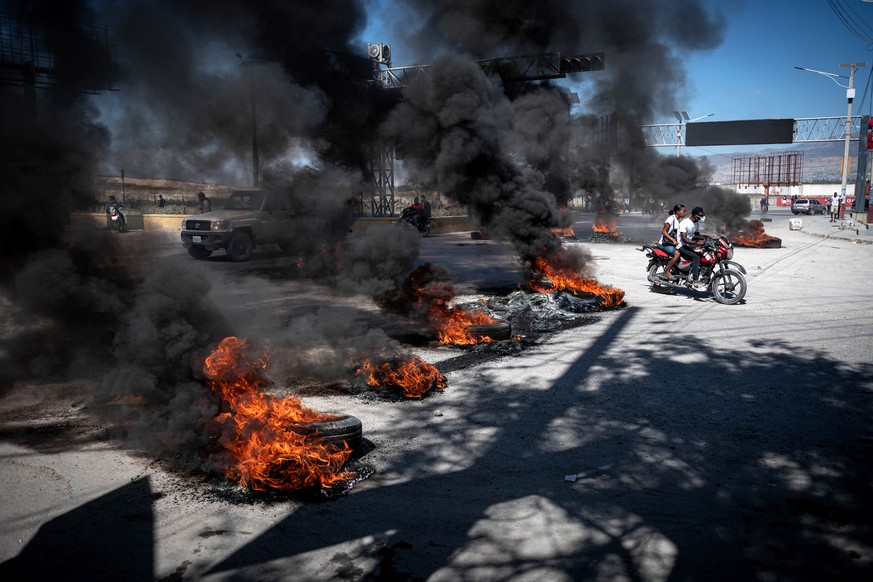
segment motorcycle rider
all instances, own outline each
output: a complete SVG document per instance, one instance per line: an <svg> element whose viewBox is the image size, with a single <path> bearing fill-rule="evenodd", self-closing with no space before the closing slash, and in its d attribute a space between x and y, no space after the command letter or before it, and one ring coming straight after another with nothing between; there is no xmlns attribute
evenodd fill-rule
<svg viewBox="0 0 873 582"><path fill-rule="evenodd" d="M692 209L691 217L682 219L679 225L679 233L681 245L678 252L692 263L692 270L691 279L685 284L698 291L706 290L706 286L698 280L699 276L700 261L701 257L698 248L703 242L703 237L699 233L700 223L705 222L705 213L703 208L698 206Z"/></svg>
<svg viewBox="0 0 873 582"><path fill-rule="evenodd" d="M671 281L679 278L672 274L672 269L680 256L679 249L681 242L679 238L679 225L686 213L686 207L682 204L678 204L673 207L663 225L661 231L661 238L659 241L659 245L663 251L672 256L664 272L664 278Z"/></svg>
<svg viewBox="0 0 873 582"><path fill-rule="evenodd" d="M115 195L110 195L107 203L105 206L105 214L110 218L114 209L120 217L117 219L121 221L122 226L126 226L126 220L124 215L121 211L123 204L117 201Z"/></svg>
<svg viewBox="0 0 873 582"><path fill-rule="evenodd" d="M418 197L414 197L413 204L403 210L401 214L402 219L408 219L416 229L419 229L419 224L422 218L424 208L420 202Z"/></svg>

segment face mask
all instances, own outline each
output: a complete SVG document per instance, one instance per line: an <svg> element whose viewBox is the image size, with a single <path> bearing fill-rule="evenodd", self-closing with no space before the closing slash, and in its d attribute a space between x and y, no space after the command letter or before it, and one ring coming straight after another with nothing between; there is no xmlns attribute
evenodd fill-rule
<svg viewBox="0 0 873 582"><path fill-rule="evenodd" d="M707 217L703 216L699 218L699 222L703 223L704 221L705 223L705 218Z"/></svg>

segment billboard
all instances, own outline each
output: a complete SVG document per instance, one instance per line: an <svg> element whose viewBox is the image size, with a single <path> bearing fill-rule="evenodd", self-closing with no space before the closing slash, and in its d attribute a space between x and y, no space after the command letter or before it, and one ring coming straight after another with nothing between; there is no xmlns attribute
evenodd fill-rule
<svg viewBox="0 0 873 582"><path fill-rule="evenodd" d="M718 122L686 123L685 145L689 147L698 146L741 145L778 144L793 143L795 119L767 119L765 120L749 120Z"/></svg>

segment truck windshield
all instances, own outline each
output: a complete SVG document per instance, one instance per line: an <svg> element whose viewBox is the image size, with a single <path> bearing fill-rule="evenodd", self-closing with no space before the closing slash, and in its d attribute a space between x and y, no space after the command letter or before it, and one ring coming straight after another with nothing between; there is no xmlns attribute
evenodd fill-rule
<svg viewBox="0 0 873 582"><path fill-rule="evenodd" d="M261 206L264 196L264 192L250 191L242 191L238 192L234 192L228 199L224 207L225 210L259 210Z"/></svg>

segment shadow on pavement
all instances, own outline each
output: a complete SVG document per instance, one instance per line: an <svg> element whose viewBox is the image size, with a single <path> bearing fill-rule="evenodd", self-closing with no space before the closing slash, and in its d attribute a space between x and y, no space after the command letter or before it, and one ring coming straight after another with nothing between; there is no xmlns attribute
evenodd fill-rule
<svg viewBox="0 0 873 582"><path fill-rule="evenodd" d="M872 370L851 373L812 350L769 344L766 353L753 345L746 352L713 350L689 335L666 351L659 346L622 350L609 349L639 311L630 307L551 386L505 385L482 373L482 384L460 419L435 422L430 407L410 408L408 420L386 434L367 434L374 441L407 438L432 445L409 447L389 485L379 486L377 476L347 497L327 504L305 506L206 572L212 574L239 570L252 579L276 574L277 563L287 572L319 559L307 554L342 543L357 542L358 554L337 553L329 564L321 563L319 577L342 576L353 562L361 579L494 579L568 577L575 579L860 579L871 574L870 536L873 519L869 458L871 442L857 439L869 426ZM504 360L502 368L518 366L516 377L536 377L537 363ZM576 474L574 483L563 480L566 474Z"/></svg>
<svg viewBox="0 0 873 582"><path fill-rule="evenodd" d="M154 521L151 489L147 478L141 478L51 520L43 525L18 556L0 564L0 578L9 581L39 580L154 581Z"/></svg>

